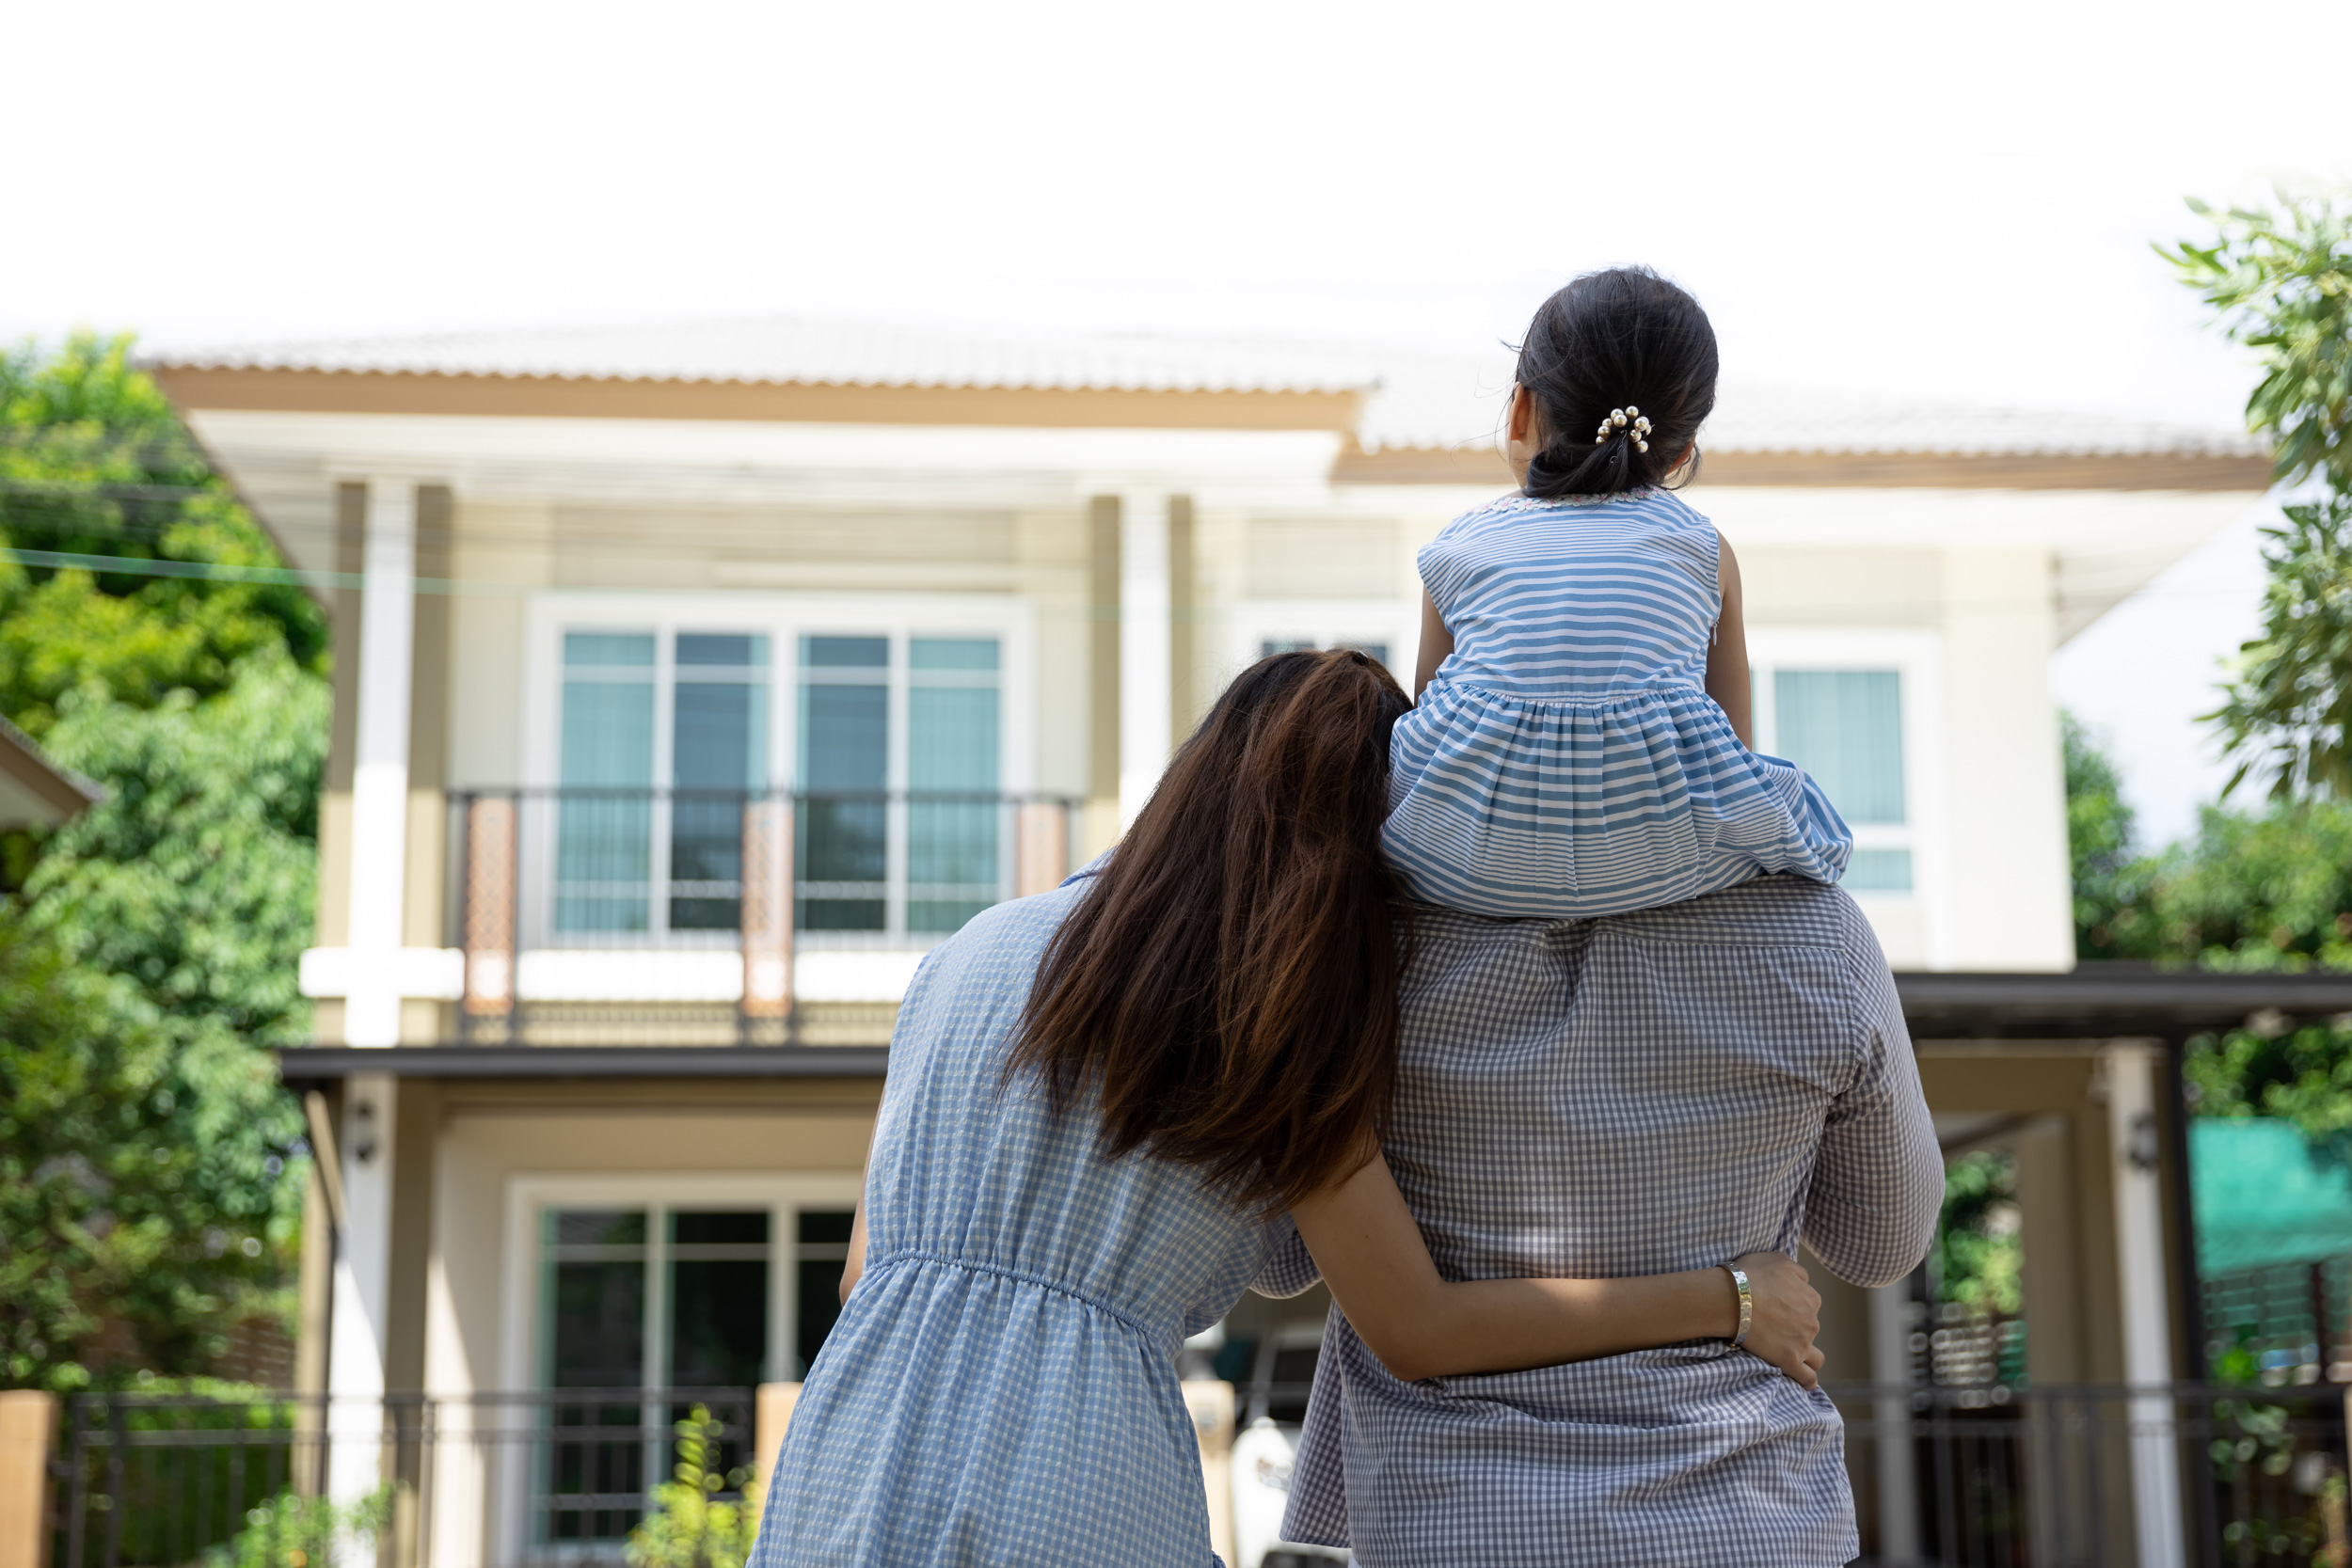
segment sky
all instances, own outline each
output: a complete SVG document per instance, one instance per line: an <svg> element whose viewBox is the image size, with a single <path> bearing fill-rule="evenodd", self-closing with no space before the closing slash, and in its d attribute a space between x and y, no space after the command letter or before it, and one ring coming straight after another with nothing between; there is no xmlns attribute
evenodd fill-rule
<svg viewBox="0 0 2352 1568"><path fill-rule="evenodd" d="M2149 246L2203 231L2183 199L2245 200L2352 180L2352 126L2331 80L2298 87L2294 63L2352 55L2352 6L2030 3L1815 5L1144 5L466 4L222 4L13 7L7 75L13 152L0 235L0 338L135 329L151 348L392 332L801 312L1031 329L1268 333L1474 350L1514 336L1540 297L1581 269L1644 261L1684 281L1709 309L1738 380L2236 426L2252 372ZM2189 818L2178 796L2195 735L2142 700L2134 643L2106 627L2059 659L2070 702L2132 688L2089 716L2112 736L2153 830ZM2242 636L2251 526L2139 621L2188 667Z"/></svg>

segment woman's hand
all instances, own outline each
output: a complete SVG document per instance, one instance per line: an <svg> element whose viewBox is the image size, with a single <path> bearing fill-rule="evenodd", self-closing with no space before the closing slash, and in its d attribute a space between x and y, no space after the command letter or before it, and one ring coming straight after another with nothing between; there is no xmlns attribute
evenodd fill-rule
<svg viewBox="0 0 2352 1568"><path fill-rule="evenodd" d="M1814 1344L1820 1331L1820 1296L1809 1284L1807 1271L1785 1255L1772 1251L1744 1254L1735 1262L1748 1276L1754 1311L1744 1351L1769 1363L1808 1390L1818 1386L1825 1356ZM1733 1313L1737 1310L1736 1288L1725 1282L1733 1296Z"/></svg>

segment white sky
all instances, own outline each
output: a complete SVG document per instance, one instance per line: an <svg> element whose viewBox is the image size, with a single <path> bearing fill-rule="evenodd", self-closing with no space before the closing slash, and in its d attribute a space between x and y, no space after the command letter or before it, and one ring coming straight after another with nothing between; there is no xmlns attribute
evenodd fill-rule
<svg viewBox="0 0 2352 1568"><path fill-rule="evenodd" d="M8 13L8 191L0 223L0 336L135 328L153 346L386 331L795 311L1046 328L1266 332L1473 348L1514 334L1541 295L1580 269L1644 260L1679 277L1710 308L1737 378L2234 424L2250 376L2147 245L2199 230L2182 198L2240 198L2352 177L2352 128L2332 73L2352 52L2352 5L2330 4L1610 5L988 4L310 4L17 6ZM2153 626L2180 660L2233 643L2247 605L2211 562ZM2091 714L2146 770L2185 759L2190 733L2135 699ZM2078 704L2110 685L2079 650L2060 673ZM2105 654L2115 686L2143 688L2128 639Z"/></svg>

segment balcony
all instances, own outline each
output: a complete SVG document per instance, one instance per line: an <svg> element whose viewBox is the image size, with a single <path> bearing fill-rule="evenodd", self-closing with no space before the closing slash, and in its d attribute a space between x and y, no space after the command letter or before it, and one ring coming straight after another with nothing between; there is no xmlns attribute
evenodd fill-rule
<svg viewBox="0 0 2352 1568"><path fill-rule="evenodd" d="M1072 869L1073 801L1047 796L947 791L805 792L603 788L497 788L452 797L446 948L404 951L403 993L446 1003L443 1039L461 1045L885 1044L898 1002L925 952L990 905L1055 887ZM305 956L304 989L310 995L342 995L350 955L320 949Z"/></svg>

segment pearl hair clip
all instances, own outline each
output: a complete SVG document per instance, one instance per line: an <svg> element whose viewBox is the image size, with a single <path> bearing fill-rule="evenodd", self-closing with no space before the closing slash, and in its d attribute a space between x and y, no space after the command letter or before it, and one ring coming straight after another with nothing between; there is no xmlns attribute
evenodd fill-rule
<svg viewBox="0 0 2352 1568"><path fill-rule="evenodd" d="M1651 429L1650 420L1641 416L1638 407L1629 405L1613 411L1599 424L1596 444L1605 443L1614 433L1629 430L1637 451L1646 453L1648 450L1646 436Z"/></svg>

